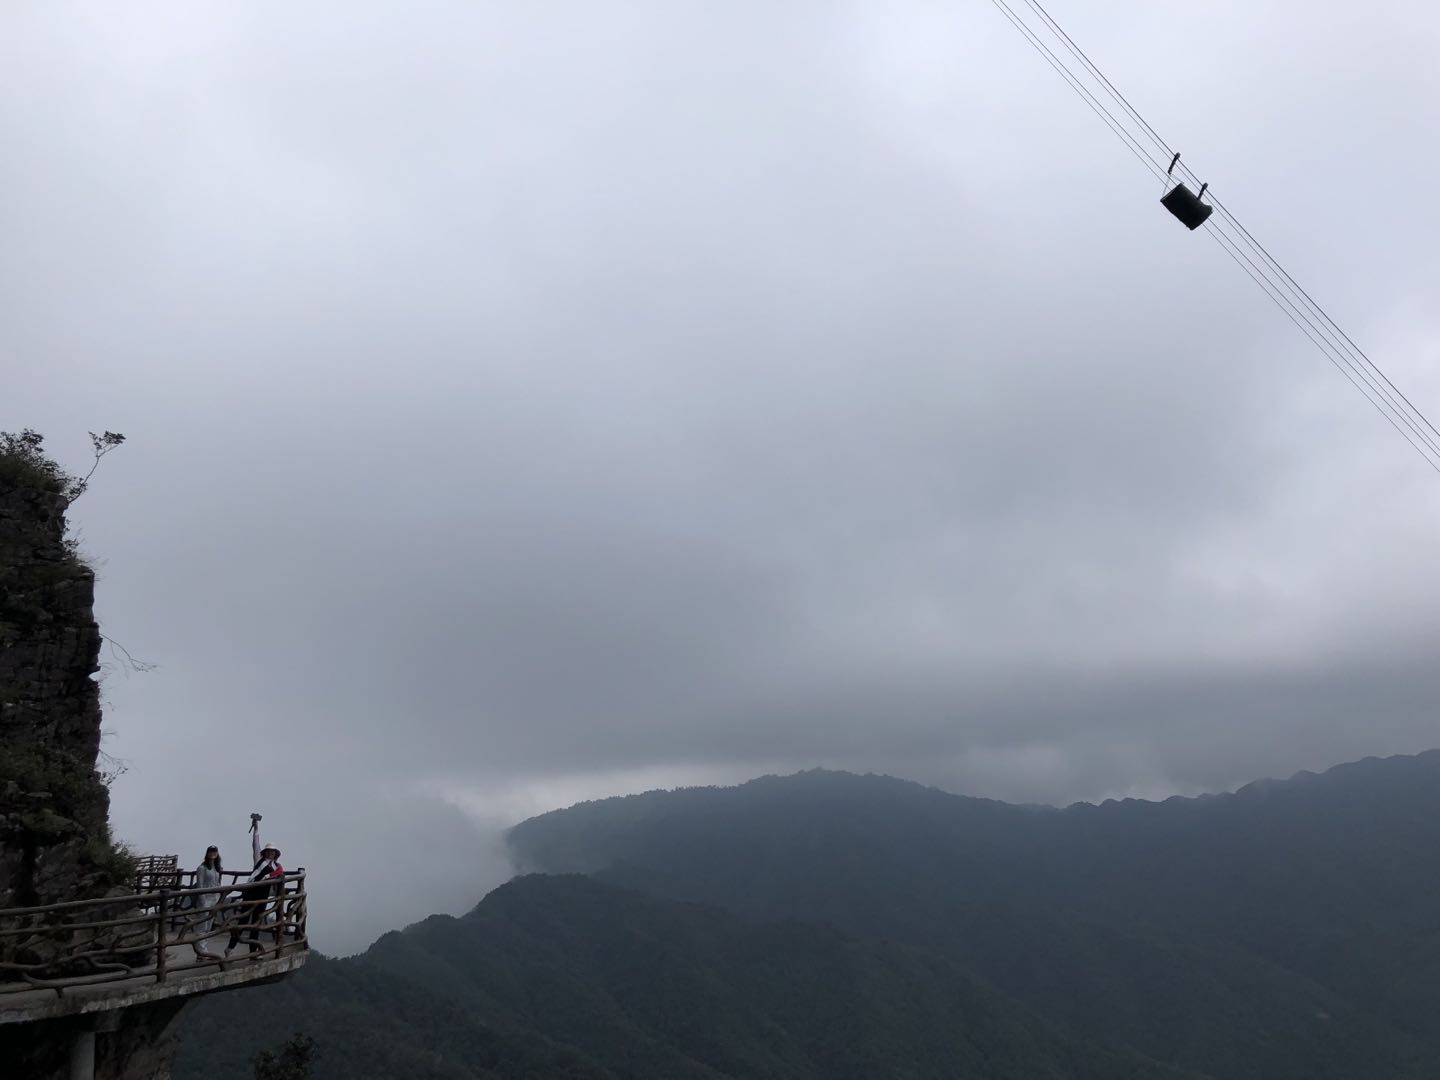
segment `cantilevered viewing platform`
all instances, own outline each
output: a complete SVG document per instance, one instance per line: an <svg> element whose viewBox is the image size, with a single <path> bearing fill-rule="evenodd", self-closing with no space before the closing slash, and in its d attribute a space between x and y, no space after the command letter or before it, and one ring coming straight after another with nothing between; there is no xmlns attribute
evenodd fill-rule
<svg viewBox="0 0 1440 1080"><path fill-rule="evenodd" d="M157 868L151 859L134 892L104 898L0 910L0 1026L71 1019L74 1030L69 1076L78 1080L92 1076L96 1033L115 1032L123 1028L125 1010L172 1000L178 1009L185 998L278 980L303 966L307 955L305 871L301 869L246 886L246 872L224 872L229 882L217 888L193 888L195 872Z"/></svg>

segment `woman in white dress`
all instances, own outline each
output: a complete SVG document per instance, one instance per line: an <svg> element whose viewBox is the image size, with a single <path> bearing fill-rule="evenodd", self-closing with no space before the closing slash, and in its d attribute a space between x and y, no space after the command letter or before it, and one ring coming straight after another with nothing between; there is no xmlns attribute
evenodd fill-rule
<svg viewBox="0 0 1440 1080"><path fill-rule="evenodd" d="M214 919L212 910L222 899L222 864L218 847L213 845L207 848L204 859L196 869L194 888L212 888L217 891L193 894L194 913L191 918L191 934L195 939L193 945L197 955L210 955L210 950L205 947L205 936L213 929Z"/></svg>

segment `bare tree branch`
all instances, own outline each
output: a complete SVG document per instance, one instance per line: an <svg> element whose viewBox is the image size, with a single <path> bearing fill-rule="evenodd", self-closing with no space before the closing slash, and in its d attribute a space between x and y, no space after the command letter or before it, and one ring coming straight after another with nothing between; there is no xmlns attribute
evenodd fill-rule
<svg viewBox="0 0 1440 1080"><path fill-rule="evenodd" d="M159 667L157 663L138 660L124 646L113 639L102 633L101 637L108 645L111 655L126 673L132 672L143 673L152 671Z"/></svg>

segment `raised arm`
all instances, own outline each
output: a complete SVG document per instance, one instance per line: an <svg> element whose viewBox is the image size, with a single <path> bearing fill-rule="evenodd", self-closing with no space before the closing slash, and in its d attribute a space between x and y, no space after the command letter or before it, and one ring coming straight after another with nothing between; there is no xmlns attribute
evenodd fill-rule
<svg viewBox="0 0 1440 1080"><path fill-rule="evenodd" d="M250 830L252 838L252 865L258 864L261 860L262 846L258 830L258 825L263 815L256 813L252 813Z"/></svg>

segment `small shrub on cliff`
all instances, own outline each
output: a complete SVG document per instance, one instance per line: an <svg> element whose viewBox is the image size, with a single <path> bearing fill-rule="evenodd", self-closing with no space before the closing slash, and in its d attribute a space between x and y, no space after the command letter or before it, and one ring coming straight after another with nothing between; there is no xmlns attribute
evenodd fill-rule
<svg viewBox="0 0 1440 1080"><path fill-rule="evenodd" d="M297 1033L284 1044L277 1053L262 1051L254 1060L254 1080L310 1080L316 1045L315 1040L306 1035Z"/></svg>
<svg viewBox="0 0 1440 1080"><path fill-rule="evenodd" d="M114 840L107 823L103 836L90 838L84 853L86 858L100 876L99 881L107 887L133 887L139 871L139 857L127 843Z"/></svg>
<svg viewBox="0 0 1440 1080"><path fill-rule="evenodd" d="M73 476L47 457L43 449L43 435L29 428L18 432L0 432L0 483L9 486L31 486L63 495L69 503L83 494L101 459L125 440L125 435L107 431L101 434L89 432L95 461L84 477Z"/></svg>
<svg viewBox="0 0 1440 1080"><path fill-rule="evenodd" d="M0 484L9 487L29 486L60 493L76 479L65 473L57 464L45 457L42 447L44 437L29 428L17 433L0 431Z"/></svg>

